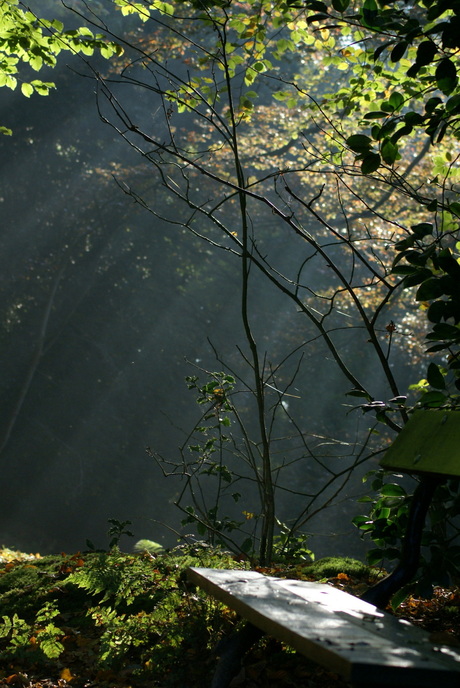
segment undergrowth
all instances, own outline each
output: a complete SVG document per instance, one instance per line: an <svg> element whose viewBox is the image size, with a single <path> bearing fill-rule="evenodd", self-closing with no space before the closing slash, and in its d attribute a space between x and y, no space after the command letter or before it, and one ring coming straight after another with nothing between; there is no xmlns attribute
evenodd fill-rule
<svg viewBox="0 0 460 688"><path fill-rule="evenodd" d="M201 544L177 547L168 552L153 554L146 551L131 554L123 553L115 548L108 552L94 552L50 556L23 561L8 561L0 571L0 684L8 679L7 685L25 685L24 673L45 671L57 679L56 685L71 683L72 688L88 686L110 686L195 688L207 685L215 662L214 649L222 636L228 634L238 621L234 613L188 583L185 572L189 566L240 569L249 568L249 563L238 560L230 553ZM269 575L310 579L338 576L344 588L350 580L349 576L370 578L371 569L351 559L329 559L312 564L284 563L261 571ZM11 676L19 676L18 683L11 683Z"/></svg>
<svg viewBox="0 0 460 688"><path fill-rule="evenodd" d="M49 556L31 562L10 562L0 572L0 662L6 669L3 678L20 662L21 667L42 665L55 666L58 659L60 669L77 687L79 676L72 673L72 665L76 655L86 652L91 657L95 672L120 671L128 666L133 686L142 684L148 677L164 686L199 684L205 672L207 655L223 633L234 624L234 616L218 603L188 586L184 573L189 566L229 568L245 568L247 564L237 561L228 553L202 546L174 548L171 552L155 556L148 553L126 554L115 548L109 552L90 552L86 554Z"/></svg>

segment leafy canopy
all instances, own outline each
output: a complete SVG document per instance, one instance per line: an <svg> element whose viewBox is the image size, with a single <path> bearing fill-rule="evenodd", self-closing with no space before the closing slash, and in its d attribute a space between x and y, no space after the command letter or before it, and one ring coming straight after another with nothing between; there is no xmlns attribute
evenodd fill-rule
<svg viewBox="0 0 460 688"><path fill-rule="evenodd" d="M257 78L273 68L273 57L278 60L286 53L305 55L317 50L322 52L321 69L331 67L348 74L344 84L325 96L325 104L332 112L358 116L360 128L371 129L370 133L353 134L347 138L348 147L355 153L364 174L372 174L382 165L392 165L401 158L400 147L413 133L422 130L428 134L432 144L441 142L449 128L457 139L460 110L459 60L460 36L460 2L456 0L423 0L409 6L368 0L353 2L346 0L266 1L252 0L242 3L213 0L169 3L160 1L139 3L128 0L113 0L125 15L137 14L145 23L156 11L167 17L176 17L191 11L200 14L203 22L231 29L234 37L226 42L222 63L241 74L243 70L245 86L252 86ZM293 108L304 95L292 83L286 83L287 88L278 89L274 97ZM190 91L178 104L180 109L196 105L197 100ZM217 54L210 50L209 59L219 61ZM252 107L250 94L246 99L247 110ZM274 36L273 29L280 29L278 41ZM195 89L203 85L199 80L191 86ZM281 33L287 26L289 34Z"/></svg>
<svg viewBox="0 0 460 688"><path fill-rule="evenodd" d="M326 3L315 0L307 0L305 6L310 13L307 21L315 26L332 27L340 33L342 41L342 56L336 58L336 62L345 58L352 66L354 74L346 87L339 90L332 99L348 112L355 112L361 115L361 126L371 127L371 135L354 135L348 139L348 144L361 161L362 173L373 173L383 164L391 165L399 159L401 142L419 129L429 135L432 144L441 142L449 128L457 139L460 110L460 88L458 79L460 38L460 5L459 1L427 0L408 5L367 0L353 4L348 0L336 0Z"/></svg>
<svg viewBox="0 0 460 688"><path fill-rule="evenodd" d="M103 57L108 58L115 54L120 54L121 49L116 43L110 42L101 34L95 34L87 27L66 31L61 21L41 19L28 10L22 8L19 0L0 0L0 85L14 90L19 84L23 95L29 98L34 92L40 95L47 95L51 88L55 88L55 83L39 79L25 80L20 73L21 63L25 63L38 73L44 66L56 67L58 55L63 51L91 55L98 49ZM0 132L11 135L11 130L2 126Z"/></svg>

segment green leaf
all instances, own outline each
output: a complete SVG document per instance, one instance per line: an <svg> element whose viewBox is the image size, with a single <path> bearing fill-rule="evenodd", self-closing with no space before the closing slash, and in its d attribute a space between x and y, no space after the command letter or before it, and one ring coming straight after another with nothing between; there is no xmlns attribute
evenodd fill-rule
<svg viewBox="0 0 460 688"><path fill-rule="evenodd" d="M399 110L402 106L403 105L405 100L404 96L400 93L395 91L391 95L389 99L390 104L393 106L394 110Z"/></svg>
<svg viewBox="0 0 460 688"><path fill-rule="evenodd" d="M309 25L315 22L325 20L330 18L328 14L326 13L320 13L307 17L307 22Z"/></svg>
<svg viewBox="0 0 460 688"><path fill-rule="evenodd" d="M442 284L438 278L434 277L424 280L418 290L415 297L417 301L427 301L435 299L443 295L444 291Z"/></svg>
<svg viewBox="0 0 460 688"><path fill-rule="evenodd" d="M374 526L373 525L368 516L361 515L354 517L352 520L353 525L362 530L372 530Z"/></svg>
<svg viewBox="0 0 460 688"><path fill-rule="evenodd" d="M431 387L442 390L446 389L445 379L439 367L435 363L431 362L428 367L427 372L426 378Z"/></svg>
<svg viewBox="0 0 460 688"><path fill-rule="evenodd" d="M409 136L412 132L413 130L413 126L411 125L405 124L395 131L391 138L391 141L395 144L403 137ZM396 118L394 121L397 122Z"/></svg>
<svg viewBox="0 0 460 688"><path fill-rule="evenodd" d="M431 40L427 40L420 43L417 49L416 60L416 65L422 66L430 64L433 60L435 56L438 51L436 44Z"/></svg>
<svg viewBox="0 0 460 688"><path fill-rule="evenodd" d="M408 598L412 591L412 589L408 586L401 589L392 596L391 601L391 607L394 613L400 605Z"/></svg>
<svg viewBox="0 0 460 688"><path fill-rule="evenodd" d="M446 103L446 111L450 114L457 114L460 110L460 94L456 94L456 95L451 97Z"/></svg>
<svg viewBox="0 0 460 688"><path fill-rule="evenodd" d="M368 136L361 134L356 134L347 138L346 141L347 145L356 153L361 153L366 152L370 150L372 146L372 140Z"/></svg>
<svg viewBox="0 0 460 688"><path fill-rule="evenodd" d="M41 56L39 55L31 55L29 61L30 66L36 71L38 71L42 68L43 64L43 60Z"/></svg>
<svg viewBox="0 0 460 688"><path fill-rule="evenodd" d="M449 95L456 88L458 80L455 64L448 58L444 58L439 63L435 72L435 76L438 88L446 95Z"/></svg>
<svg viewBox="0 0 460 688"><path fill-rule="evenodd" d="M411 287L415 287L423 282L431 276L431 271L427 269L423 268L420 270L416 270L418 271L411 274L413 275L408 275L404 279L403 285L404 289L408 289Z"/></svg>
<svg viewBox="0 0 460 688"><path fill-rule="evenodd" d="M38 643L40 648L48 659L54 659L59 657L65 649L64 646L53 634L58 634L62 636L65 634L52 624L48 624L42 633L43 635L47 634L51 635Z"/></svg>
<svg viewBox="0 0 460 688"><path fill-rule="evenodd" d="M441 392L437 391L431 391L425 393L420 397L419 402L421 405L434 408L437 408L444 405L447 401L447 397Z"/></svg>
<svg viewBox="0 0 460 688"><path fill-rule="evenodd" d="M334 9L338 12L342 13L346 11L349 6L350 2L350 0L332 0L332 5Z"/></svg>
<svg viewBox="0 0 460 688"><path fill-rule="evenodd" d="M404 40L397 43L391 52L390 57L391 62L398 62L404 55L408 46L408 42Z"/></svg>
<svg viewBox="0 0 460 688"><path fill-rule="evenodd" d="M403 251L409 248L413 247L416 241L416 237L413 235L411 235L395 243L394 248L397 251Z"/></svg>
<svg viewBox="0 0 460 688"><path fill-rule="evenodd" d="M398 151L398 146L393 143L387 138L383 143L381 147L381 154L383 159L386 164L391 165L398 159L401 157Z"/></svg>
<svg viewBox="0 0 460 688"><path fill-rule="evenodd" d="M267 70L266 66L263 61L259 61L254 63L253 68L256 71L260 73L261 72L263 72Z"/></svg>
<svg viewBox="0 0 460 688"><path fill-rule="evenodd" d="M417 235L417 238L422 238L429 235L432 235L433 231L433 225L430 223L421 223L411 226L413 233Z"/></svg>
<svg viewBox="0 0 460 688"><path fill-rule="evenodd" d="M425 105L425 110L428 114L432 114L436 108L440 105L442 105L442 99L436 96L437 97L433 97L429 98Z"/></svg>
<svg viewBox="0 0 460 688"><path fill-rule="evenodd" d="M164 2L160 2L157 0L155 2L150 5L150 9L154 9L158 10L161 14L165 14L171 16L174 14L174 8L171 4Z"/></svg>
<svg viewBox="0 0 460 688"><path fill-rule="evenodd" d="M394 107L389 101L385 101L381 103L381 108L385 113L389 114L393 113L395 108Z"/></svg>
<svg viewBox="0 0 460 688"><path fill-rule="evenodd" d="M430 278L432 274L430 270L426 268L416 269L416 272L412 272L412 274L407 275L404 280L403 285L405 289L411 287L416 286L421 283Z"/></svg>
<svg viewBox="0 0 460 688"><path fill-rule="evenodd" d="M392 268L391 272L392 274L403 275L413 275L418 273L418 272L417 268L411 266L405 265L396 265Z"/></svg>
<svg viewBox="0 0 460 688"><path fill-rule="evenodd" d="M441 300L433 302L430 306L427 312L427 316L429 321L434 323L438 323L445 317L446 309L446 302Z"/></svg>
<svg viewBox="0 0 460 688"><path fill-rule="evenodd" d="M385 553L383 549L372 549L367 552L366 557L367 561L370 566L374 566L380 563L385 557Z"/></svg>
<svg viewBox="0 0 460 688"><path fill-rule="evenodd" d="M454 326L447 323L434 324L433 331L429 333L426 337L426 339L431 340L460 340L460 329Z"/></svg>
<svg viewBox="0 0 460 688"><path fill-rule="evenodd" d="M382 44L374 51L373 56L373 60L376 61L380 56L383 51L388 47L394 43L392 41L388 41L383 44Z"/></svg>
<svg viewBox="0 0 460 688"><path fill-rule="evenodd" d="M388 113L384 111L380 110L378 111L371 111L367 113L364 115L364 119L372 120L376 119L380 119L388 116Z"/></svg>
<svg viewBox="0 0 460 688"><path fill-rule="evenodd" d="M272 94L272 97L277 100L282 101L283 101L287 99L291 96L291 92L289 91L277 91Z"/></svg>
<svg viewBox="0 0 460 688"><path fill-rule="evenodd" d="M394 483L390 483L388 484L384 484L381 489L380 492L381 495L387 497L403 497L407 495L406 491L403 487L398 484Z"/></svg>
<svg viewBox="0 0 460 688"><path fill-rule="evenodd" d="M407 71L406 73L409 78L414 79L421 68L421 65L414 63Z"/></svg>
<svg viewBox="0 0 460 688"><path fill-rule="evenodd" d="M306 7L310 10L317 12L321 12L326 13L328 12L328 8L327 5L319 0L308 0L308 2L306 2Z"/></svg>
<svg viewBox="0 0 460 688"><path fill-rule="evenodd" d="M361 170L363 174L370 174L376 171L380 166L381 162L381 158L379 154L371 152L366 155L362 161L361 166Z"/></svg>
<svg viewBox="0 0 460 688"><path fill-rule="evenodd" d="M460 276L460 265L447 247L439 252L437 259L437 266L447 274L447 275L441 278L443 287L446 294L458 293ZM454 284L449 277L450 277L456 280Z"/></svg>
<svg viewBox="0 0 460 688"><path fill-rule="evenodd" d="M21 86L21 91L24 96L29 98L32 94L34 91L32 84L28 83L22 83Z"/></svg>
<svg viewBox="0 0 460 688"><path fill-rule="evenodd" d="M377 4L375 0L365 0L362 7L361 14L364 25L370 27L374 27L378 24L379 14L379 9Z"/></svg>
<svg viewBox="0 0 460 688"><path fill-rule="evenodd" d="M404 121L410 126L416 126L421 124L425 121L423 117L420 113L412 111L410 111L404 114Z"/></svg>
<svg viewBox="0 0 460 688"><path fill-rule="evenodd" d="M436 138L436 143L440 143L443 139L447 131L448 127L450 123L448 121L444 121L438 132L438 134Z"/></svg>
<svg viewBox="0 0 460 688"><path fill-rule="evenodd" d="M439 344L432 346L425 350L425 353L434 353L447 349L449 345L447 344Z"/></svg>

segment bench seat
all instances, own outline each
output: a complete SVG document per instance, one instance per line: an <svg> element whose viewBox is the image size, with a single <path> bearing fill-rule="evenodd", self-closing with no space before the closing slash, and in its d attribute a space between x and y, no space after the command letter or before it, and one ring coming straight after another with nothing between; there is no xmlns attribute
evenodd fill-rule
<svg viewBox="0 0 460 688"><path fill-rule="evenodd" d="M254 626L284 642L315 662L341 675L344 679L361 686L412 686L420 688L440 685L444 688L460 687L460 653L453 648L432 643L427 632L404 620L399 619L350 594L325 584L274 578L252 571L189 568L188 575L190 581L232 609Z"/></svg>

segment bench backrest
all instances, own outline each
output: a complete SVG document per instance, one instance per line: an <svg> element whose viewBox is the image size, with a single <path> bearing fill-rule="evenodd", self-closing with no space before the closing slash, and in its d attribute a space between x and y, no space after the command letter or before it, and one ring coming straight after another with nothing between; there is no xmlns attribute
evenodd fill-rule
<svg viewBox="0 0 460 688"><path fill-rule="evenodd" d="M411 473L432 473L455 477L460 476L460 410L450 410L437 409L433 410L419 410L415 412L389 448L380 463L383 468Z"/></svg>

